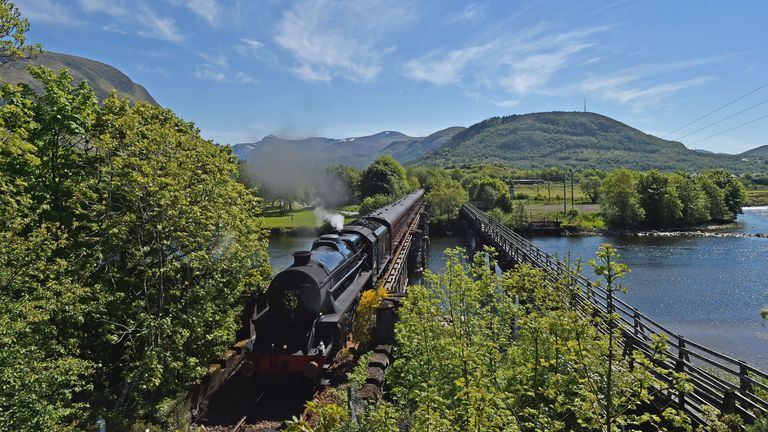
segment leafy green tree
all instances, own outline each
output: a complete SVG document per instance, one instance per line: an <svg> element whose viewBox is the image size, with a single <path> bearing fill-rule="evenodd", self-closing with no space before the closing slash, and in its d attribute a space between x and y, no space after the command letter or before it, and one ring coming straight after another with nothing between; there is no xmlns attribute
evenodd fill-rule
<svg viewBox="0 0 768 432"><path fill-rule="evenodd" d="M709 221L711 219L709 210L710 204L704 191L701 189L700 184L694 177L684 174L674 174L670 176L672 185L676 191L682 205L680 217L680 222L687 227Z"/></svg>
<svg viewBox="0 0 768 432"><path fill-rule="evenodd" d="M735 219L737 215L743 213L742 207L746 201L746 190L743 184L739 181L737 177L723 170L713 170L702 174L712 180L723 192L725 205L729 213L729 220Z"/></svg>
<svg viewBox="0 0 768 432"><path fill-rule="evenodd" d="M471 179L466 186L469 196L470 201L486 203L492 207L499 206L504 206L508 212L511 208L511 199L508 187L504 182L497 178L485 176L479 176Z"/></svg>
<svg viewBox="0 0 768 432"><path fill-rule="evenodd" d="M34 68L31 73L43 82L45 92L39 96L22 87L5 86L2 91L0 164L7 168L0 172L2 215L0 258L0 285L5 301L0 307L0 364L3 376L0 386L0 419L15 430L59 430L82 429L98 415L125 426L138 417L165 422L164 407L204 374L206 364L232 344L242 308L241 297L261 290L270 274L266 250L266 232L259 217L262 202L240 182L232 152L202 139L194 125L177 118L171 111L141 103L133 107L112 95L100 108L86 83L72 88L70 74Z"/></svg>
<svg viewBox="0 0 768 432"><path fill-rule="evenodd" d="M722 189L715 184L709 176L703 175L699 175L694 178L699 187L703 192L705 196L707 210L711 220L718 221L724 221L728 219L730 215L725 203L725 195Z"/></svg>
<svg viewBox="0 0 768 432"><path fill-rule="evenodd" d="M397 198L407 193L409 189L409 182L405 170L402 165L389 155L382 155L362 171L359 182L360 194L363 199L376 195L384 195Z"/></svg>
<svg viewBox="0 0 768 432"><path fill-rule="evenodd" d="M362 216L370 213L378 209L391 203L397 199L393 197L388 195L379 194L371 196L365 198L360 205L359 212Z"/></svg>
<svg viewBox="0 0 768 432"><path fill-rule="evenodd" d="M27 19L22 18L19 10L10 0L0 0L0 63L6 63L21 58L32 56L41 52L41 46L38 44L30 45L26 43L26 34L29 29L29 23Z"/></svg>
<svg viewBox="0 0 768 432"><path fill-rule="evenodd" d="M660 228L672 226L681 218L681 213L683 205L677 191L670 182L670 177L656 170L641 173L637 183L637 189L639 196L640 203L645 213L644 226L651 228Z"/></svg>
<svg viewBox="0 0 768 432"><path fill-rule="evenodd" d="M579 183L579 186L582 191L590 200L593 204L598 202L599 197L602 184L601 178L595 175L592 175L582 179Z"/></svg>
<svg viewBox="0 0 768 432"><path fill-rule="evenodd" d="M630 170L624 169L619 169L612 172L604 179L601 191L602 200L601 205L602 211L608 225L615 228L635 228L642 222L645 216L645 212L640 202L640 196L637 191L638 175Z"/></svg>
<svg viewBox="0 0 768 432"><path fill-rule="evenodd" d="M468 201L468 193L464 190L459 182L449 178L434 185L430 185L430 189L426 194L426 200L428 204L428 209L430 217L430 223L439 225L448 223L457 219L461 206Z"/></svg>

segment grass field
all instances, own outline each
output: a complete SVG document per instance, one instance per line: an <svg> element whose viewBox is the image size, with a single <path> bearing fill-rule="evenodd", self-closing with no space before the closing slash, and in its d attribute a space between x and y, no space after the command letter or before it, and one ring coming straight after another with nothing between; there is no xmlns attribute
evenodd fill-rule
<svg viewBox="0 0 768 432"><path fill-rule="evenodd" d="M759 190L747 190L747 206L763 206L768 205L768 189L762 189L764 190L757 189Z"/></svg>
<svg viewBox="0 0 768 432"><path fill-rule="evenodd" d="M314 213L314 209L305 209L301 210L297 210L284 215L276 216L264 216L265 227L269 229L282 229L287 230L299 228L316 228L321 226L322 221L318 221ZM355 218L345 214L345 223L348 223ZM347 210L345 207L342 211L350 212L354 210Z"/></svg>
<svg viewBox="0 0 768 432"><path fill-rule="evenodd" d="M312 209L308 210L305 210L293 212L289 214L278 216L264 217L265 225L268 228L300 228L298 227L307 228L311 228L319 226L317 222L316 218Z"/></svg>
<svg viewBox="0 0 768 432"><path fill-rule="evenodd" d="M523 194L531 204L548 204L555 205L559 203L562 209L563 189L563 183L548 183L550 184L530 185L515 185L514 189L515 197L519 197ZM591 204L590 200L586 197L579 187L578 183L575 183L573 188L574 202L577 204ZM569 182L566 186L565 192L569 208L571 201L571 186Z"/></svg>

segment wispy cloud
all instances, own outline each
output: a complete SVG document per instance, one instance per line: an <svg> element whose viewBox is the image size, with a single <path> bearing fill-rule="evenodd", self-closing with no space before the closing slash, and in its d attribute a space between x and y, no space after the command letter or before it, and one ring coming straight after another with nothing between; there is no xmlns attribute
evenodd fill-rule
<svg viewBox="0 0 768 432"><path fill-rule="evenodd" d="M229 65L229 58L220 51L215 54L199 53L197 54L205 60L208 64L222 68L227 69Z"/></svg>
<svg viewBox="0 0 768 432"><path fill-rule="evenodd" d="M218 5L215 0L190 0L186 2L187 8L205 20L211 25L215 25L217 23L219 15L219 10Z"/></svg>
<svg viewBox="0 0 768 432"><path fill-rule="evenodd" d="M459 82L461 77L461 73L470 62L479 58L485 54L493 47L490 43L489 45L473 46L448 52L434 52L422 58L409 61L404 65L407 76L415 80L424 81L439 85L445 85Z"/></svg>
<svg viewBox="0 0 768 432"><path fill-rule="evenodd" d="M152 9L141 3L138 7L139 13L134 16L145 29L139 31L139 35L171 42L180 42L185 39L184 35L180 32L175 23L175 19L168 17L159 17Z"/></svg>
<svg viewBox="0 0 768 432"><path fill-rule="evenodd" d="M483 4L470 3L458 12L448 15L444 20L444 24L448 25L457 23L470 22L475 22L480 20L485 17L484 9L485 5Z"/></svg>
<svg viewBox="0 0 768 432"><path fill-rule="evenodd" d="M235 46L235 50L242 56L248 56L254 54L265 49L265 45L261 42L255 39L249 38L241 38Z"/></svg>
<svg viewBox="0 0 768 432"><path fill-rule="evenodd" d="M13 3L17 6L20 11L22 16L26 18L34 24L35 22L67 25L76 25L78 22L71 10L67 7L53 0L15 0Z"/></svg>
<svg viewBox="0 0 768 432"><path fill-rule="evenodd" d="M490 102L499 107L508 109L517 106L521 101L517 99L509 99L505 100L493 100Z"/></svg>
<svg viewBox="0 0 768 432"><path fill-rule="evenodd" d="M515 95L520 96L539 91L543 91L555 74L573 62L577 54L595 45L588 39L594 34L606 31L611 27L601 26L554 33L547 25L539 25L524 30L495 37L485 42L449 51L433 52L426 56L408 61L405 65L405 74L411 79L430 82L437 85L462 84L470 86L479 84L491 88L498 88Z"/></svg>
<svg viewBox="0 0 768 432"><path fill-rule="evenodd" d="M275 41L292 55L298 64L292 70L302 79L312 81L329 81L335 78L341 78L354 81L370 81L376 79L381 70L381 58L395 48L381 45L385 34L411 21L413 16L410 10L391 0L376 0L369 2L348 2L340 0L304 0L285 10L279 23Z"/></svg>
<svg viewBox="0 0 768 432"><path fill-rule="evenodd" d="M144 2L132 3L128 6L123 0L79 0L80 7L85 13L106 15L112 18L115 22L109 22L101 26L102 30L119 33L134 33L140 36L173 42L182 42L185 38L176 25L175 19L170 17L161 17Z"/></svg>
<svg viewBox="0 0 768 432"><path fill-rule="evenodd" d="M259 81L248 74L244 72L240 71L231 74L226 71L215 68L207 64L205 65L196 65L194 74L197 79L214 81L219 83L242 84L257 84Z"/></svg>
<svg viewBox="0 0 768 432"><path fill-rule="evenodd" d="M698 86L708 82L713 78L708 76L699 76L691 79L675 81L657 84L644 84L640 82L644 77L637 75L632 75L612 74L614 75L596 76L588 78L582 82L582 91L589 94L593 94L602 99L623 104L629 104L638 109L650 107L655 105L662 100L675 93L690 87Z"/></svg>

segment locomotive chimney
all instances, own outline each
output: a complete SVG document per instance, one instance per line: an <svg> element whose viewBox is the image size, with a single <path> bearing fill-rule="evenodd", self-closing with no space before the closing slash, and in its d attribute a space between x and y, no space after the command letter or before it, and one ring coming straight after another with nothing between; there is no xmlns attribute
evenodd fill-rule
<svg viewBox="0 0 768 432"><path fill-rule="evenodd" d="M294 261L293 266L303 266L308 264L310 260L311 255L311 251L297 251L293 253L293 255Z"/></svg>

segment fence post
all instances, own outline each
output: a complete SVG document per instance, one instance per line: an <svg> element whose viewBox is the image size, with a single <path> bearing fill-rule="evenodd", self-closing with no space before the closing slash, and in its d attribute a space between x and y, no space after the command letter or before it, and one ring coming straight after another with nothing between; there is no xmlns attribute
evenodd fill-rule
<svg viewBox="0 0 768 432"><path fill-rule="evenodd" d="M685 373L685 362L687 355L685 346L685 342L684 338L678 335L677 337L678 341L678 358L675 364L675 371L681 373ZM684 409L685 405L685 397L684 393L680 390L678 390L678 403L681 409Z"/></svg>
<svg viewBox="0 0 768 432"><path fill-rule="evenodd" d="M640 318L640 314L638 310L633 308L633 325L634 335L635 337L639 337L640 333L640 325L641 327Z"/></svg>
<svg viewBox="0 0 768 432"><path fill-rule="evenodd" d="M752 386L748 378L748 372L747 365L743 360L738 360L739 368L739 387L742 392L747 393L752 393Z"/></svg>
<svg viewBox="0 0 768 432"><path fill-rule="evenodd" d="M729 389L725 390L724 395L721 411L724 414L734 414L736 411L736 396L734 390L729 388Z"/></svg>

